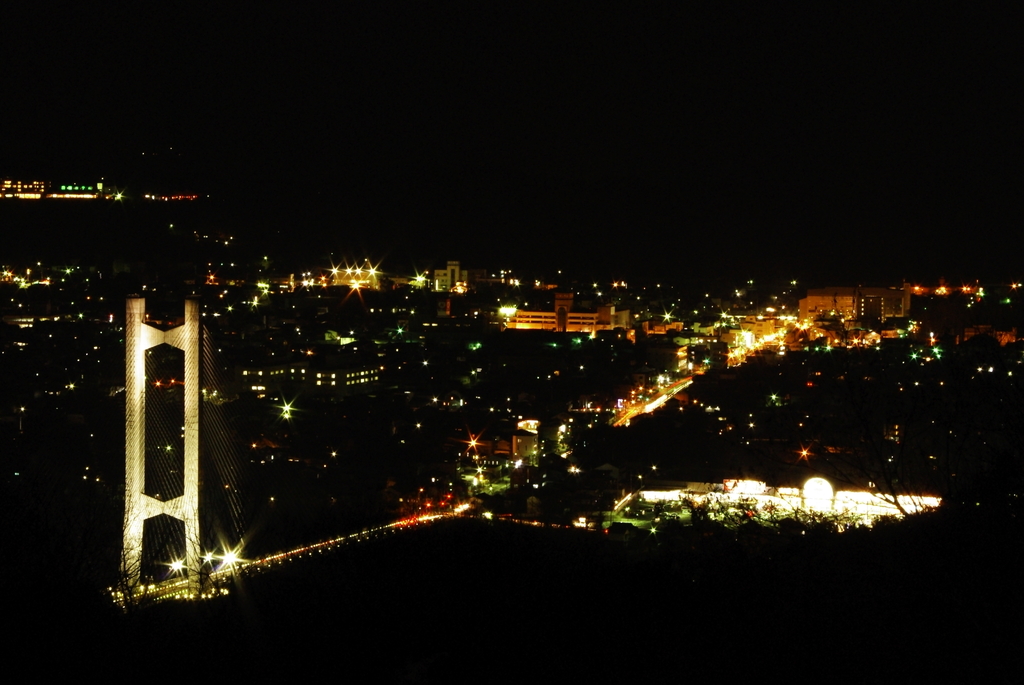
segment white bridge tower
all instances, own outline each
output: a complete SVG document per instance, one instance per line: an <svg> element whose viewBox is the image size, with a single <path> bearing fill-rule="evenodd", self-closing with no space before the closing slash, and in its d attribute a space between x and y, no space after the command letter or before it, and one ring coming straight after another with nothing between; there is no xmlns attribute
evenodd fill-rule
<svg viewBox="0 0 1024 685"><path fill-rule="evenodd" d="M132 297L127 300L125 334L126 358L126 430L125 445L126 467L125 506L122 570L130 592L136 591L140 578L142 561L144 520L164 513L185 523L185 557L184 564L190 595L201 592L200 572L201 568L199 514L199 465L200 351L199 302L194 299L186 299L183 325L163 331L145 322L145 298ZM164 501L145 495L146 399L145 350L164 343L184 351L184 487L182 496Z"/></svg>

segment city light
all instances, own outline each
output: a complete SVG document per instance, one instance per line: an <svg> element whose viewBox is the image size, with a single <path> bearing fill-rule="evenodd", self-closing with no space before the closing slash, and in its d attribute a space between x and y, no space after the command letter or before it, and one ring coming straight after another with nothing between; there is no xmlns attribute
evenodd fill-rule
<svg viewBox="0 0 1024 685"><path fill-rule="evenodd" d="M280 417L289 421L292 417L292 404L287 402L279 407L280 411Z"/></svg>

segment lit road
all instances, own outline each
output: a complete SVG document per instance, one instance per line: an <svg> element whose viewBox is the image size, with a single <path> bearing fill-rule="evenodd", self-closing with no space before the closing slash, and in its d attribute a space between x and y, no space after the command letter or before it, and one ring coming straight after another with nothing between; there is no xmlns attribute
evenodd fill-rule
<svg viewBox="0 0 1024 685"><path fill-rule="evenodd" d="M651 399L645 403L633 403L619 411L611 421L611 425L616 426L627 425L631 418L643 413L649 413L660 407L678 392L692 384L693 376L688 376L662 389Z"/></svg>

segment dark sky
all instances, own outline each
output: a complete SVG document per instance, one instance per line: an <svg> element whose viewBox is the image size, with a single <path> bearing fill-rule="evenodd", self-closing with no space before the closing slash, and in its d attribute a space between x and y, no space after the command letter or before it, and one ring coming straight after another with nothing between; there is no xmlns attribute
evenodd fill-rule
<svg viewBox="0 0 1024 685"><path fill-rule="evenodd" d="M58 178L103 176L137 188L156 183L213 193L257 231L301 224L305 235L341 242L338 233L380 252L398 243L468 261L592 259L611 268L621 262L662 272L715 263L731 268L808 269L886 279L961 274L1013 275L1016 231L1021 218L1021 50L1015 17L969 7L788 4L766 7L671 4L505 3L277 3L271 8L173 10L86 3L72 13L36 10L5 21L1 176Z"/></svg>

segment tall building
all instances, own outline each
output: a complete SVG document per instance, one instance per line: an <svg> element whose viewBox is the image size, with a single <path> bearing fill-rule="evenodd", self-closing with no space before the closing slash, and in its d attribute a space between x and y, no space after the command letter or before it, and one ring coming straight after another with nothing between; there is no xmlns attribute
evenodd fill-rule
<svg viewBox="0 0 1024 685"><path fill-rule="evenodd" d="M464 293L475 288L477 283L489 281L487 270L479 268L471 269L462 269L459 261L448 261L445 269L435 270L432 285L435 292L447 292Z"/></svg>
<svg viewBox="0 0 1024 685"><path fill-rule="evenodd" d="M436 270L434 275L435 285L435 291L440 292L450 292L457 287L458 284L465 281L459 261L447 261L447 267L443 270Z"/></svg>
<svg viewBox="0 0 1024 685"><path fill-rule="evenodd" d="M860 321L875 320L883 322L891 317L904 317L909 315L911 290L909 284L904 284L902 288L894 288L847 286L809 289L806 297L800 300L800 318L803 322L821 319L839 319L845 321Z"/></svg>

